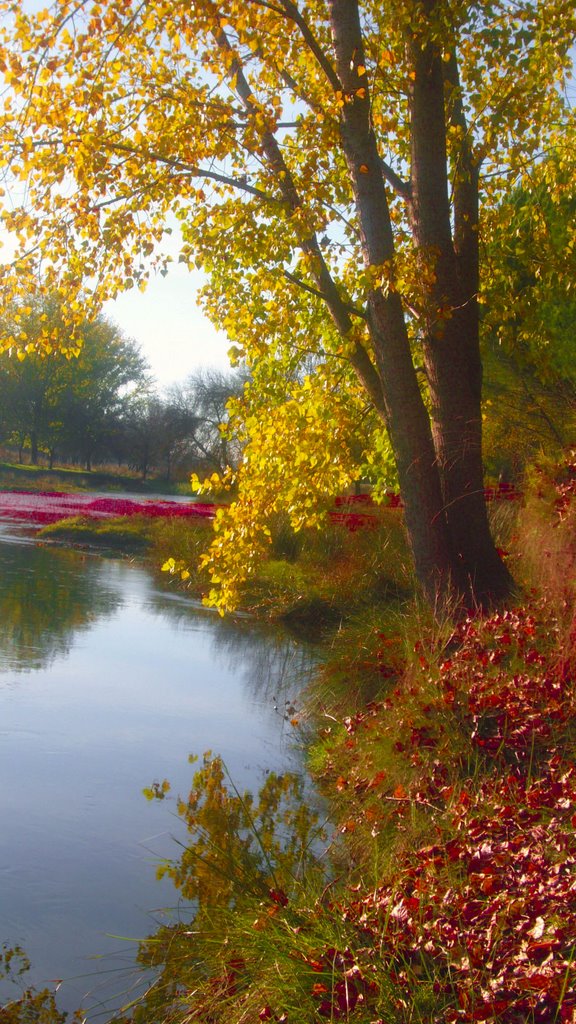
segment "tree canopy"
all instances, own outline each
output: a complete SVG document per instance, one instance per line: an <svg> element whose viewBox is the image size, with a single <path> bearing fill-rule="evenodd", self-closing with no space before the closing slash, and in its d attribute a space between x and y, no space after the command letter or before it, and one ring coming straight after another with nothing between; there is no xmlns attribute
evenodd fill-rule
<svg viewBox="0 0 576 1024"><path fill-rule="evenodd" d="M482 313L485 374L485 431L489 464L503 474L519 474L538 450L567 446L573 441L576 422L576 368L574 364L574 339L576 331L576 253L573 236L576 208L574 189L574 150L560 145L553 156L539 163L520 187L514 189L490 215L485 225L485 282Z"/></svg>
<svg viewBox="0 0 576 1024"><path fill-rule="evenodd" d="M20 449L28 443L32 463L37 464L40 449L49 453L51 462L57 453L90 468L95 456L109 455L111 438L130 404L133 392L149 390L148 368L135 342L124 337L117 327L101 315L92 321L77 325L76 332L80 347L77 357L67 358L58 347L49 353L33 351L23 359L18 359L17 354L6 351L0 354L0 404L2 408L2 435L4 439L15 439ZM56 329L64 347L66 334L62 327L62 316L59 304L53 297L28 296L25 300L5 309L0 317L1 329L7 333L23 327L32 340L45 330Z"/></svg>
<svg viewBox="0 0 576 1024"><path fill-rule="evenodd" d="M481 371L479 340L480 239L485 216L574 126L562 92L576 28L576 12L563 0L481 0L396 0L384 5L365 0L266 0L202 2L57 1L50 10L27 14L25 3L7 1L0 54L7 88L0 123L0 148L14 202L4 204L3 223L17 238L16 256L1 268L3 294L19 294L42 274L45 288L60 293L70 323L120 290L145 285L148 274L169 269L162 245L167 231L181 231L180 261L203 268L210 278L203 298L208 315L233 341L233 356L251 367L253 381L238 416L246 454L236 476L240 497L220 519L211 557L215 587L210 599L224 607L234 603L238 582L267 538L266 516L282 506L298 525L359 473L358 446L374 464L386 431L398 474L417 572L430 600L460 592L481 603L508 594L512 582L491 541L482 494ZM21 325L2 342L21 349L57 344L54 332L31 340Z"/></svg>

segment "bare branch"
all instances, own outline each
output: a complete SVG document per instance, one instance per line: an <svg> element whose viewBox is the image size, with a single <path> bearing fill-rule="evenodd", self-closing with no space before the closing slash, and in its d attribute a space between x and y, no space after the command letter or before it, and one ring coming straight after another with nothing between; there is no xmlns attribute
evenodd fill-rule
<svg viewBox="0 0 576 1024"><path fill-rule="evenodd" d="M403 181L382 157L380 163L385 180L389 183L397 194L409 201L412 197L412 191L410 182Z"/></svg>
<svg viewBox="0 0 576 1024"><path fill-rule="evenodd" d="M327 296L318 289L304 281L296 275L284 269L283 274L285 278L303 290L327 302ZM345 302L345 307L350 314L358 317L363 320L367 320L367 314L350 304Z"/></svg>

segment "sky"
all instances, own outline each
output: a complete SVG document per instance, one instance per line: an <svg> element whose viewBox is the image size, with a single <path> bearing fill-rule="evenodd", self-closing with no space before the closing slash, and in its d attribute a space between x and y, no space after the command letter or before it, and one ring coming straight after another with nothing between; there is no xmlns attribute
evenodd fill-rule
<svg viewBox="0 0 576 1024"><path fill-rule="evenodd" d="M196 297L205 279L199 271L190 271L175 258L166 276L151 276L145 293L136 288L120 294L116 300L104 302L102 311L109 320L118 326L126 337L136 342L148 364L159 391L174 383L179 383L199 368L231 369L227 354L232 342L214 328L198 307ZM0 230L0 261L11 260L14 250L14 242L4 230ZM177 253L176 242L163 249Z"/></svg>
<svg viewBox="0 0 576 1024"><path fill-rule="evenodd" d="M121 329L123 333L137 343L150 368L160 390L173 383L180 382L201 366L227 370L230 364L226 355L231 343L224 335L218 332L203 315L196 304L196 294L203 281L198 273L191 273L182 265L173 262L166 277L157 276L151 279L145 292L136 289L122 294L114 301L105 302L103 313Z"/></svg>

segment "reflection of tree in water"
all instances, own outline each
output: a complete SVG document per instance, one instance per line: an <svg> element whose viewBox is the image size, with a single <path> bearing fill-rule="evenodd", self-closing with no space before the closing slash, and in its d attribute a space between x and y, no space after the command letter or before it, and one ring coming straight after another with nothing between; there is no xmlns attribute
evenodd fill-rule
<svg viewBox="0 0 576 1024"><path fill-rule="evenodd" d="M194 616L201 617L206 631L210 635L215 657L241 676L244 684L253 698L263 702L277 702L279 707L294 699L310 677L311 671L319 659L319 652L312 646L294 638L282 627L269 625L247 617L218 617L212 612L192 605L184 595L171 595L158 590L153 592L147 606L150 611L171 621L184 623Z"/></svg>
<svg viewBox="0 0 576 1024"><path fill-rule="evenodd" d="M318 663L319 654L312 646L294 638L280 627L260 626L251 621L243 620L229 623L225 620L218 623L213 635L214 649L232 667L238 665L239 658L243 667L244 681L251 694L261 700L291 701L297 697L298 693L309 680L314 665Z"/></svg>
<svg viewBox="0 0 576 1024"><path fill-rule="evenodd" d="M58 658L68 654L75 633L89 627L96 620L115 611L122 600L122 593L105 582L105 564L72 551L3 541L0 545L0 670L31 671L45 667Z"/></svg>

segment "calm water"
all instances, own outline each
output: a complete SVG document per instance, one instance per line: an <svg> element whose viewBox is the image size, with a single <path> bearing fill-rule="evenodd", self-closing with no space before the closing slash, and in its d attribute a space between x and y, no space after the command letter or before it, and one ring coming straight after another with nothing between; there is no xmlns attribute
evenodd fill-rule
<svg viewBox="0 0 576 1024"><path fill-rule="evenodd" d="M133 982L134 941L150 933L173 909L178 897L168 881L157 882L154 868L161 857L178 857L176 839L184 837L172 800L147 802L141 788L168 777L175 793L187 793L194 770L187 757L209 749L222 756L237 787L257 789L266 770L294 767L294 754L289 751L292 728L281 713L310 669L311 653L285 635L262 629L251 622L224 620L199 608L146 570L128 563L35 544L7 524L0 526L0 944L22 943L33 963L29 980L39 986L64 978L58 997L61 1007L73 1010L81 1003L97 1021L99 1000L109 1001ZM3 988L0 997L15 996L14 990Z"/></svg>

